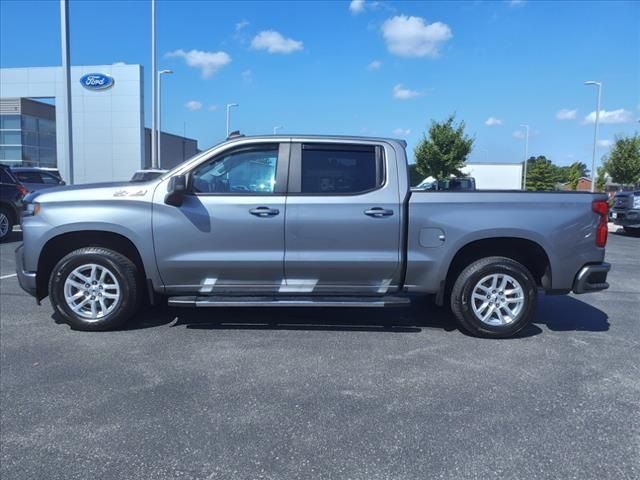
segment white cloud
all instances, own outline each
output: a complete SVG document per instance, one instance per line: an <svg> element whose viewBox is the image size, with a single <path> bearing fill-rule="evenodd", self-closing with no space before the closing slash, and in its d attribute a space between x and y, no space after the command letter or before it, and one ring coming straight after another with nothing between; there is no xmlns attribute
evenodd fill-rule
<svg viewBox="0 0 640 480"><path fill-rule="evenodd" d="M608 148L612 146L614 142L612 140L606 139L602 139L597 141L597 144L599 147Z"/></svg>
<svg viewBox="0 0 640 480"><path fill-rule="evenodd" d="M523 131L517 130L512 133L513 138L520 140L525 138L525 134Z"/></svg>
<svg viewBox="0 0 640 480"><path fill-rule="evenodd" d="M212 104L210 106L209 104L208 110L211 111L216 111L218 109L218 105Z"/></svg>
<svg viewBox="0 0 640 480"><path fill-rule="evenodd" d="M378 60L374 60L369 63L367 68L370 70L379 70L382 66L382 62Z"/></svg>
<svg viewBox="0 0 640 480"><path fill-rule="evenodd" d="M241 74L242 80L246 83L252 83L253 81L253 73L251 69L245 69Z"/></svg>
<svg viewBox="0 0 640 480"><path fill-rule="evenodd" d="M486 126L492 127L493 126L499 126L503 124L503 122L502 120L495 117L491 116L484 122Z"/></svg>
<svg viewBox="0 0 640 480"><path fill-rule="evenodd" d="M364 12L365 6L365 0L351 0L350 4L349 5L349 9L352 14L356 15L361 13Z"/></svg>
<svg viewBox="0 0 640 480"><path fill-rule="evenodd" d="M393 130L393 134L396 136L403 137L405 137L411 134L411 129L409 129L397 128Z"/></svg>
<svg viewBox="0 0 640 480"><path fill-rule="evenodd" d="M270 30L266 31L263 31L254 37L251 43L251 48L258 50L265 50L271 53L279 53L288 54L296 51L303 50L303 42L284 37L283 35L276 31Z"/></svg>
<svg viewBox="0 0 640 480"><path fill-rule="evenodd" d="M572 120L576 119L577 113L577 109L560 109L556 114L556 119L559 120Z"/></svg>
<svg viewBox="0 0 640 480"><path fill-rule="evenodd" d="M243 19L235 24L235 30L238 31L242 30L244 28L250 24L246 19Z"/></svg>
<svg viewBox="0 0 640 480"><path fill-rule="evenodd" d="M418 91L405 88L402 84L398 84L393 87L393 98L401 100L405 100L414 98L423 94Z"/></svg>
<svg viewBox="0 0 640 480"><path fill-rule="evenodd" d="M231 62L231 57L225 52L221 51L215 52L211 52L196 50L191 50L187 52L181 49L166 53L166 57L174 57L183 58L188 66L201 69L202 77L207 78L211 77L218 70Z"/></svg>
<svg viewBox="0 0 640 480"><path fill-rule="evenodd" d="M429 57L434 58L439 56L439 50L442 45L452 37L452 32L448 25L440 22L426 23L423 18L413 16L399 15L386 20L382 26L382 32L389 51L394 54L406 57Z"/></svg>
<svg viewBox="0 0 640 480"><path fill-rule="evenodd" d="M612 111L600 110L599 122L603 124L611 124L632 123L634 119L633 113L622 108ZM587 115L584 119L583 124L590 124L595 123L596 112L594 111Z"/></svg>
<svg viewBox="0 0 640 480"><path fill-rule="evenodd" d="M193 111L200 110L202 107L202 103L199 101L195 100L191 100L187 102L186 101L185 106L188 110Z"/></svg>

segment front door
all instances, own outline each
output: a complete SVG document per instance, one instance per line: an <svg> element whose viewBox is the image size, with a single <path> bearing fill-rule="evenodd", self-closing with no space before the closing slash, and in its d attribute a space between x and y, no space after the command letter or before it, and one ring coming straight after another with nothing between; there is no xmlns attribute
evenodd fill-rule
<svg viewBox="0 0 640 480"><path fill-rule="evenodd" d="M293 143L291 152L285 233L286 248L285 259L286 291L290 293L331 294L384 294L398 287L400 279L400 229L402 214L398 192L398 177L393 162L389 162L389 156L394 154L393 149L380 145L361 143L311 143Z"/></svg>
<svg viewBox="0 0 640 480"><path fill-rule="evenodd" d="M261 293L277 291L283 282L285 198L286 178L288 167L289 144L272 142L231 149L201 163L190 172L189 193L180 207L165 205L166 181L157 188L154 201L153 224L155 252L160 275L169 294L185 294Z"/></svg>

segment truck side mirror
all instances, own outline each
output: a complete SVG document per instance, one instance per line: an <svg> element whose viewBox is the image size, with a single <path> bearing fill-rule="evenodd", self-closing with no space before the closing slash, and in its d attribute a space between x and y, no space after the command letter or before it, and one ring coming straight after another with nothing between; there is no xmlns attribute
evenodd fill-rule
<svg viewBox="0 0 640 480"><path fill-rule="evenodd" d="M178 207L182 205L187 189L187 179L185 175L178 175L170 178L168 186L168 191L166 195L164 200L165 204L174 206Z"/></svg>

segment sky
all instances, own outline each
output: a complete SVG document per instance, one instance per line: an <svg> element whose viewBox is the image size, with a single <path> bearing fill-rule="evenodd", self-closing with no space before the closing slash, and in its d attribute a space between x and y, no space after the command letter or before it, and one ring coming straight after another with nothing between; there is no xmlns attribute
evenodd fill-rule
<svg viewBox="0 0 640 480"><path fill-rule="evenodd" d="M197 139L202 149L224 140L226 103L239 103L232 111L232 128L247 134L270 134L277 125L280 133L338 134L381 136L407 139L410 155L432 120L444 120L453 112L476 142L469 161L518 162L524 158L523 123L530 126L529 155L545 155L561 166L580 161L591 164L597 87L582 85L590 79L603 83L598 159L607 153L616 135L633 135L640 127L640 2L446 1L442 2L386 1L192 1L158 0L157 5L157 67L175 71L163 81L163 130ZM71 63L77 65L124 63L144 65L146 125L150 125L151 11L150 1L113 1L70 0ZM59 1L1 1L0 6L0 67L60 66Z"/></svg>

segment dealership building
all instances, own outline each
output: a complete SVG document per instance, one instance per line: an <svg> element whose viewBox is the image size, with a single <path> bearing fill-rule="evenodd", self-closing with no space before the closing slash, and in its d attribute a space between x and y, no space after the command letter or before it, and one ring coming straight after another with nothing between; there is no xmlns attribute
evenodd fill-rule
<svg viewBox="0 0 640 480"><path fill-rule="evenodd" d="M150 167L150 130L144 127L144 98L143 69L141 65L114 64L110 65L76 66L71 68L71 98L74 183L128 180L136 170ZM58 168L64 180L69 178L67 155L63 140L68 133L63 109L56 109L56 105L64 105L64 84L62 67L34 67L30 68L0 68L0 163L12 166L37 166ZM162 132L161 138L161 168L170 168L199 152L196 140Z"/></svg>

